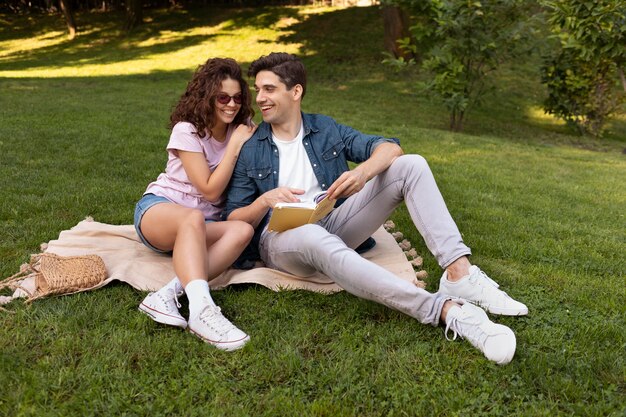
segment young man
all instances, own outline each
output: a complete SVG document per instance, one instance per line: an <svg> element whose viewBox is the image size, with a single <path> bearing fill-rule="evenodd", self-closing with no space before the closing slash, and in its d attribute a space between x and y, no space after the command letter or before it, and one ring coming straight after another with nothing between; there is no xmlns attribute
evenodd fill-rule
<svg viewBox="0 0 626 417"><path fill-rule="evenodd" d="M514 300L498 289L498 285L467 259L470 253L447 209L426 161L419 155L403 155L398 140L364 134L322 115L302 114L301 101L306 91L306 72L298 57L284 53L273 53L252 62L248 75L255 78L256 99L264 121L242 149L231 180L224 214L230 220L243 220L253 225L256 231L248 258L259 257L270 267L305 277L319 271L356 296L374 301L408 314L423 323L446 326L446 338L449 331L466 339L489 359L499 364L510 363L516 348L515 335L508 327L491 322L481 307L494 314L525 315L528 311L526 306ZM414 224L443 269L439 293L432 294L411 284L361 257L354 250L382 224L402 201L406 203ZM275 203L303 201L322 190L338 201L336 209L317 224L306 225L280 233L268 232L266 225ZM360 164L350 171L348 161Z"/></svg>

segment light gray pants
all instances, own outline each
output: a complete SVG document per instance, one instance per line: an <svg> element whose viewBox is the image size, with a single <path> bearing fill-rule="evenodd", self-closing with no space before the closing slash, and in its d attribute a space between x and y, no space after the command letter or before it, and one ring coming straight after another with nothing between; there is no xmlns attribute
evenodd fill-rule
<svg viewBox="0 0 626 417"><path fill-rule="evenodd" d="M374 301L407 314L423 323L438 325L443 304L449 298L430 293L398 277L379 266L363 258L353 250L379 228L401 202L405 201L413 222L440 265L444 268L460 257L472 253L464 243L457 227L449 213L425 159L418 155L405 155L400 157L385 171L368 182L361 191L349 198L318 224L310 224L280 233L264 231L261 237L260 251L263 261L270 267L305 277L318 271L326 275L347 291L359 297Z"/></svg>

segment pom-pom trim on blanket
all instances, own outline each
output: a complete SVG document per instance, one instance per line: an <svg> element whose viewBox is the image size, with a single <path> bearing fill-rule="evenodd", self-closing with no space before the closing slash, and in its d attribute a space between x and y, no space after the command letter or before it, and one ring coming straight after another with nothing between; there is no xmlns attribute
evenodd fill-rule
<svg viewBox="0 0 626 417"><path fill-rule="evenodd" d="M412 246L409 240L404 238L404 234L399 231L393 231L396 227L395 223L391 220L388 220L383 226L394 238L398 243L399 246L403 251L405 255L410 262L414 269L417 280L415 285L421 288L425 288L427 283L423 281L428 275L427 271L421 269L423 263L423 259Z"/></svg>

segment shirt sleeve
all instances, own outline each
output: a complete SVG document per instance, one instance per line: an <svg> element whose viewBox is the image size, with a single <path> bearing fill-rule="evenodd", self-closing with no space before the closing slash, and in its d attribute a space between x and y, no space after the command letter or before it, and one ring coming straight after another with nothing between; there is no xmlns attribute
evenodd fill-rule
<svg viewBox="0 0 626 417"><path fill-rule="evenodd" d="M167 150L179 150L191 152L203 153L203 148L199 138L195 135L195 128L191 123L183 122L179 122L173 127L167 147Z"/></svg>
<svg viewBox="0 0 626 417"><path fill-rule="evenodd" d="M392 143L400 145L400 141L396 138L387 138L382 136L365 134L348 126L336 124L346 148L346 156L348 160L357 163L363 162L370 157L376 147L383 143Z"/></svg>

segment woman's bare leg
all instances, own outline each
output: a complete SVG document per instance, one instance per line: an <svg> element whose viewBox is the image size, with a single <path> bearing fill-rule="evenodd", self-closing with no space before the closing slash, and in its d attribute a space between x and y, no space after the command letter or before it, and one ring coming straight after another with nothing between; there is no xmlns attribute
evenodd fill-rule
<svg viewBox="0 0 626 417"><path fill-rule="evenodd" d="M204 216L200 211L186 208L174 204L162 203L154 206L145 213L140 224L142 233L151 245L159 249L173 251L173 262L175 271L184 288L189 300L189 319L186 323L176 308L175 300L176 292L169 288L171 283L155 293L149 294L140 306L140 310L151 316L158 322L185 327L203 340L223 350L234 350L243 347L250 338L221 314L220 308L215 305L210 294L207 280L216 277L233 263L252 238L253 230L249 224L242 222L225 222L205 223Z"/></svg>
<svg viewBox="0 0 626 417"><path fill-rule="evenodd" d="M145 238L155 247L162 250L173 250L173 261L174 269L183 286L195 279L211 279L218 275L230 266L236 259L251 239L253 230L251 226L243 222L223 222L205 223L204 216L200 211L183 207L172 203L162 203L151 207L143 216L140 227Z"/></svg>
<svg viewBox="0 0 626 417"><path fill-rule="evenodd" d="M206 223L206 262L205 266L207 275L209 281L217 276L232 265L250 241L254 232L252 226L247 223L240 221L223 221L223 222Z"/></svg>

